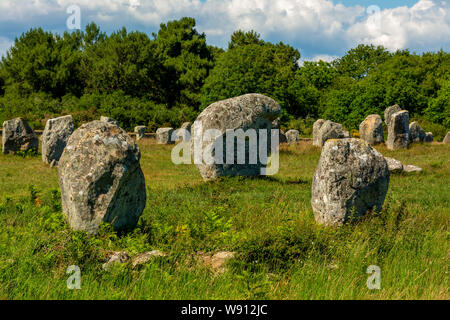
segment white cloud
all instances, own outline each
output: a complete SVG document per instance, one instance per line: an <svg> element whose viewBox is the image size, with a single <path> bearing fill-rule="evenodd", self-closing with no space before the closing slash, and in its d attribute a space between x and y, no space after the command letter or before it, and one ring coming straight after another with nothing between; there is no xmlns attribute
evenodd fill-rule
<svg viewBox="0 0 450 320"><path fill-rule="evenodd" d="M7 38L3 37L0 36L0 57L5 55L6 53L13 43L12 41Z"/></svg>
<svg viewBox="0 0 450 320"><path fill-rule="evenodd" d="M155 31L161 22L188 16L196 18L199 31L205 32L210 43L225 46L232 32L237 29L253 29L261 33L264 39L289 43L300 49L307 56L333 57L340 54L359 43L371 43L383 45L390 49L435 50L441 48L450 49L450 0L419 0L412 8L402 7L382 10L373 14L361 6L346 6L326 0L134 0L0 0L0 30L7 28L9 35L17 36L26 29L41 26L46 29L64 31L67 15L64 10L73 3L81 7L83 25L93 20L109 31L116 30L122 26L129 26L145 31ZM22 30L14 32L18 25L22 26Z"/></svg>

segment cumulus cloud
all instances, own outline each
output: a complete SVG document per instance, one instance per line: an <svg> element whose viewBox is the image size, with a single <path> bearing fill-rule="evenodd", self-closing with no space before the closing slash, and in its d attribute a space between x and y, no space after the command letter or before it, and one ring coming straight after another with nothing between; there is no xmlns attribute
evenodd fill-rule
<svg viewBox="0 0 450 320"><path fill-rule="evenodd" d="M419 51L444 49L448 50L450 46L450 0L418 0L416 4L410 8L400 6L396 8L380 10L376 7L350 6L336 4L329 0L140 0L1 0L0 5L0 36L11 39L30 28L39 26L54 31L65 31L67 15L66 10L69 5L76 4L80 6L82 15L82 25L95 20L105 31L113 31L123 26L151 33L157 30L160 23L186 16L196 17L199 32L205 32L210 43L225 47L233 31L239 29L259 31L265 40L276 42L281 41L291 44L300 50L304 57L320 57L324 60L344 54L345 51L359 43L370 43L383 45L392 50L407 48Z"/></svg>

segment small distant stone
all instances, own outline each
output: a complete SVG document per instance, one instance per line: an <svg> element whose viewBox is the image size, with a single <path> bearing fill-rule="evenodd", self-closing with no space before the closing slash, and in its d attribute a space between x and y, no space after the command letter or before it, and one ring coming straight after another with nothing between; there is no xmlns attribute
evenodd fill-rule
<svg viewBox="0 0 450 320"><path fill-rule="evenodd" d="M137 126L134 129L135 134L136 132L136 140L138 141L143 138L144 138L146 130L146 126Z"/></svg>
<svg viewBox="0 0 450 320"><path fill-rule="evenodd" d="M390 123L388 127L388 137L386 145L388 149L393 150L402 149L407 149L409 142L409 111L403 110L392 114Z"/></svg>
<svg viewBox="0 0 450 320"><path fill-rule="evenodd" d="M30 150L38 151L39 142L38 137L29 125L24 119L20 118L16 118L11 120L6 121L3 123L2 144L2 150L3 154L11 154L15 153L19 151L26 152Z"/></svg>
<svg viewBox="0 0 450 320"><path fill-rule="evenodd" d="M298 130L288 130L285 135L286 137L287 143L290 144L294 143L299 140L299 135L300 135Z"/></svg>
<svg viewBox="0 0 450 320"><path fill-rule="evenodd" d="M168 255L158 250L154 250L148 252L142 253L137 255L132 258L132 268L135 268L146 263L147 263L155 258L160 257L164 257Z"/></svg>
<svg viewBox="0 0 450 320"><path fill-rule="evenodd" d="M119 126L119 122L116 120L105 116L101 116L100 121L102 122L106 122L114 125Z"/></svg>
<svg viewBox="0 0 450 320"><path fill-rule="evenodd" d="M450 143L450 132L448 132L444 138L443 141L444 144L446 144Z"/></svg>
<svg viewBox="0 0 450 320"><path fill-rule="evenodd" d="M157 128L156 135L157 143L160 144L172 144L175 142L171 140L172 134L174 131L174 129L172 128L159 128L158 130Z"/></svg>
<svg viewBox="0 0 450 320"><path fill-rule="evenodd" d="M390 125L391 117L393 114L402 110L400 106L397 104L392 106L391 106L386 109L384 113L385 118L385 122L388 127Z"/></svg>
<svg viewBox="0 0 450 320"><path fill-rule="evenodd" d="M317 143L314 145L321 147L330 139L343 139L345 136L343 128L341 124L333 122L329 120L326 120L320 127L315 137L313 137L313 143ZM313 130L314 132L314 127Z"/></svg>
<svg viewBox="0 0 450 320"><path fill-rule="evenodd" d="M279 141L280 145L282 143L287 143L287 139L286 135L283 130L280 130L279 133Z"/></svg>
<svg viewBox="0 0 450 320"><path fill-rule="evenodd" d="M387 161L389 171L392 172L402 172L403 170L403 165L400 161L393 158L385 157L386 163Z"/></svg>
<svg viewBox="0 0 450 320"><path fill-rule="evenodd" d="M112 265L120 264L124 264L130 261L130 257L127 252L121 251L117 251L119 252L113 252L109 259L106 263L102 264L102 268L105 270L109 271L114 266Z"/></svg>
<svg viewBox="0 0 450 320"><path fill-rule="evenodd" d="M360 138L366 142L371 145L375 145L384 142L384 139L382 127L382 121L381 117L377 114L373 114L366 117L364 121L360 124L359 128L359 132Z"/></svg>
<svg viewBox="0 0 450 320"><path fill-rule="evenodd" d="M409 126L409 140L411 143L414 142L424 142L426 135L425 131L424 131L418 123L419 122L412 122Z"/></svg>
<svg viewBox="0 0 450 320"><path fill-rule="evenodd" d="M318 119L313 125L313 145L317 146L321 146L319 140L319 133L320 129L325 122L327 120L322 119Z"/></svg>
<svg viewBox="0 0 450 320"><path fill-rule="evenodd" d="M426 132L424 140L424 142L429 143L433 142L434 139L433 134L432 132Z"/></svg>
<svg viewBox="0 0 450 320"><path fill-rule="evenodd" d="M235 257L236 253L234 252L222 251L213 255L201 253L199 255L200 262L205 266L209 268L213 271L216 272L221 273L225 272L225 267L227 262Z"/></svg>
<svg viewBox="0 0 450 320"><path fill-rule="evenodd" d="M417 166L411 165L406 165L403 167L403 171L408 173L413 172L421 172L422 170L423 169Z"/></svg>

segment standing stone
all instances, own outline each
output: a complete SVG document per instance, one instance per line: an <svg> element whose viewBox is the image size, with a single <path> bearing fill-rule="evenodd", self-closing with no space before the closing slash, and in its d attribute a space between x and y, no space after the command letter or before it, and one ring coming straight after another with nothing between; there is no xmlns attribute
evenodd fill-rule
<svg viewBox="0 0 450 320"><path fill-rule="evenodd" d="M450 143L450 132L448 132L444 138L443 141L444 144L446 144Z"/></svg>
<svg viewBox="0 0 450 320"><path fill-rule="evenodd" d="M424 142L429 143L433 142L434 138L433 137L433 133L431 132L427 132L425 135Z"/></svg>
<svg viewBox="0 0 450 320"><path fill-rule="evenodd" d="M256 176L265 173L268 156L271 150L271 136L272 122L280 116L281 109L278 103L269 97L259 94L248 94L213 103L200 114L194 123L192 134L192 148L194 152L194 161L204 180L212 180L222 176ZM233 142L232 144L227 143L227 136ZM243 142L239 148L236 140ZM250 146L256 146L257 150L250 149ZM267 148L264 153L260 152L263 148ZM231 139L233 135L240 138ZM260 138L266 136L265 140ZM265 146L261 143L268 144Z"/></svg>
<svg viewBox="0 0 450 320"><path fill-rule="evenodd" d="M29 125L24 119L20 118L16 118L11 120L5 121L3 124L2 143L2 150L3 154L15 153L19 151L26 152L29 150L37 151L39 143L38 137Z"/></svg>
<svg viewBox="0 0 450 320"><path fill-rule="evenodd" d="M327 141L323 148L319 163L314 175L312 186L312 206L316 221L321 224L333 226L341 225L350 220L364 215L374 208L381 210L389 186L389 173L388 166L383 156L364 141L359 139L348 138L344 139L332 139Z"/></svg>
<svg viewBox="0 0 450 320"><path fill-rule="evenodd" d="M73 132L74 128L72 116L69 115L48 120L41 138L42 140L42 159L44 163L50 164L53 166L57 165L69 138Z"/></svg>
<svg viewBox="0 0 450 320"><path fill-rule="evenodd" d="M299 140L299 137L300 135L298 130L294 130L292 129L285 133L286 139L288 144L290 144L294 143Z"/></svg>
<svg viewBox="0 0 450 320"><path fill-rule="evenodd" d="M424 142L426 134L424 130L422 129L418 123L419 122L411 122L409 126L409 141L410 143L415 142Z"/></svg>
<svg viewBox="0 0 450 320"><path fill-rule="evenodd" d="M273 121L272 122L272 129L280 129L280 119L279 117Z"/></svg>
<svg viewBox="0 0 450 320"><path fill-rule="evenodd" d="M402 110L398 104L397 104L390 107L386 108L384 114L386 126L387 124L388 128L391 120L391 116L395 113Z"/></svg>
<svg viewBox="0 0 450 320"><path fill-rule="evenodd" d="M157 128L156 135L157 143L160 144L172 144L175 142L171 140L174 129L172 128L159 128L158 130Z"/></svg>
<svg viewBox="0 0 450 320"><path fill-rule="evenodd" d="M103 122L109 123L114 125L119 126L119 124L117 120L104 116L101 116L100 121Z"/></svg>
<svg viewBox="0 0 450 320"><path fill-rule="evenodd" d="M365 141L370 145L375 145L384 142L384 139L382 125L382 121L381 117L377 114L373 114L366 117L366 119L360 124L359 129L359 134L361 139Z"/></svg>
<svg viewBox="0 0 450 320"><path fill-rule="evenodd" d="M343 128L341 124L326 120L320 127L320 128L317 133L317 134L313 139L313 143L316 143L316 145L322 147L328 139L340 139L345 138L345 136Z"/></svg>
<svg viewBox="0 0 450 320"><path fill-rule="evenodd" d="M136 132L136 140L138 141L143 138L144 138L146 130L146 126L137 126L134 129L135 134Z"/></svg>
<svg viewBox="0 0 450 320"><path fill-rule="evenodd" d="M106 222L111 224L115 230L127 230L135 227L146 203L146 193L144 176L140 166L140 152L134 140L122 129L110 123L98 121L93 121L78 128L70 137L59 162L58 173L62 199L62 207L70 225L75 230L81 230L92 234L96 233L101 222Z"/></svg>
<svg viewBox="0 0 450 320"><path fill-rule="evenodd" d="M314 122L313 127L313 145L317 146L321 146L319 140L319 132L322 125L327 121L323 119L318 119L318 120Z"/></svg>
<svg viewBox="0 0 450 320"><path fill-rule="evenodd" d="M402 148L407 149L409 141L409 115L408 111L404 110L395 113L391 116L391 120L388 129L388 136L387 145L388 149L394 150Z"/></svg>

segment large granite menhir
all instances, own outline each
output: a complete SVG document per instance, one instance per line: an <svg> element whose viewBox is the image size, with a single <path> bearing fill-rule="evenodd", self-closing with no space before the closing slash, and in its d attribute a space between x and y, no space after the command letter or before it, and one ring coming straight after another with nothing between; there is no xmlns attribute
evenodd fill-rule
<svg viewBox="0 0 450 320"><path fill-rule="evenodd" d="M134 140L121 128L111 123L99 121L93 121L78 128L70 137L59 162L58 171L59 183L61 191L63 212L66 216L71 227L75 230L81 230L94 235L102 222L110 223L115 230L128 230L134 227L143 211L146 201L146 193L144 176L140 166L140 151Z"/></svg>
<svg viewBox="0 0 450 320"><path fill-rule="evenodd" d="M265 130L267 134L267 152L270 153L271 145L270 140L271 136L272 122L280 116L281 110L280 105L274 100L266 96L259 94L247 94L241 96L213 103L204 110L198 117L194 123L192 129L192 137L191 141L193 148L194 156L194 160L204 180L213 180L222 176L255 176L261 174L261 169L265 169L265 164L261 162L260 153L259 151L261 142L260 137L260 130ZM258 150L249 151L250 139L246 140L242 148L245 152L238 152L237 143L233 143L235 150L227 150L227 130L238 135L238 129L241 129L244 134L250 129L255 129L257 135L256 142ZM200 146L204 154L208 154L211 159L206 159L197 153ZM205 139L204 135L208 132L215 133L209 130L214 130L216 134ZM226 155L229 151L231 161L234 153L234 161L227 162ZM250 161L250 158L259 154L256 161ZM238 153L243 159L245 155L245 161L239 161ZM212 157L222 160L217 163ZM220 142L224 145L219 146ZM219 153L220 148L223 152Z"/></svg>
<svg viewBox="0 0 450 320"><path fill-rule="evenodd" d="M374 208L381 210L389 186L389 171L385 158L365 141L351 138L328 140L323 147L320 159L313 178L312 187L312 198L311 202L315 218L318 223L331 226L338 226L364 215Z"/></svg>
<svg viewBox="0 0 450 320"><path fill-rule="evenodd" d="M397 112L392 115L388 127L388 137L386 145L388 149L394 150L401 149L407 149L409 142L409 114L407 110L403 110Z"/></svg>

